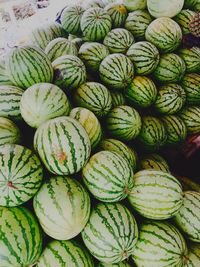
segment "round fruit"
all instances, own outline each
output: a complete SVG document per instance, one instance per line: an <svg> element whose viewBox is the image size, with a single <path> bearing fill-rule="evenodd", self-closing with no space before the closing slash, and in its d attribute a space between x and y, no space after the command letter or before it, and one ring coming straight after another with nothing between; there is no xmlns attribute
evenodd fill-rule
<svg viewBox="0 0 200 267"><path fill-rule="evenodd" d="M186 65L186 73L199 72L200 72L200 48L196 47L191 47L193 48L183 48L178 51L178 55L183 59Z"/></svg>
<svg viewBox="0 0 200 267"><path fill-rule="evenodd" d="M186 103L189 105L200 105L200 74L194 73L189 73L191 74L186 74L183 78L181 82L181 86L182 86L186 93Z"/></svg>
<svg viewBox="0 0 200 267"><path fill-rule="evenodd" d="M147 0L125 0L123 1L126 7L129 11L139 10L146 9L147 5Z"/></svg>
<svg viewBox="0 0 200 267"><path fill-rule="evenodd" d="M195 15L196 13L194 11L187 9L185 10L183 10L178 14L177 15L174 19L181 27L182 31L184 35L190 33L190 29L189 24L191 20Z"/></svg>
<svg viewBox="0 0 200 267"><path fill-rule="evenodd" d="M20 130L16 124L12 121L9 119L2 117L0 117L0 145L9 144L16 144L20 143L21 139L21 135Z"/></svg>
<svg viewBox="0 0 200 267"><path fill-rule="evenodd" d="M183 108L179 114L180 118L183 120L187 128L188 133L190 134L194 134L199 132L200 130L200 108L197 106L190 106L192 107L187 107Z"/></svg>
<svg viewBox="0 0 200 267"><path fill-rule="evenodd" d="M170 169L168 164L166 160L161 156L158 154L157 154L153 153L155 154L150 154L145 156L140 159L140 169L152 169L158 171L167 172L165 173L170 173Z"/></svg>
<svg viewBox="0 0 200 267"><path fill-rule="evenodd" d="M128 12L126 8L123 4L113 2L115 3L111 3L107 5L106 5L105 9L110 16L112 20L112 24L113 28L116 28L123 27L126 19L128 15Z"/></svg>
<svg viewBox="0 0 200 267"><path fill-rule="evenodd" d="M121 105L125 105L126 101L124 94L120 92L116 91L112 91L110 92L112 99L112 107L114 108Z"/></svg>

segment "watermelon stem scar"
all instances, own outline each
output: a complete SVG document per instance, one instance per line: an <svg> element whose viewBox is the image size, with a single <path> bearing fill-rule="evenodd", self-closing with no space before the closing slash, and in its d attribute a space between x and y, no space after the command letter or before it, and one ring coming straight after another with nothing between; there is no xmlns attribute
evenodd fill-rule
<svg viewBox="0 0 200 267"><path fill-rule="evenodd" d="M7 186L13 189L19 190L18 189L16 186L15 187L11 181L8 181Z"/></svg>

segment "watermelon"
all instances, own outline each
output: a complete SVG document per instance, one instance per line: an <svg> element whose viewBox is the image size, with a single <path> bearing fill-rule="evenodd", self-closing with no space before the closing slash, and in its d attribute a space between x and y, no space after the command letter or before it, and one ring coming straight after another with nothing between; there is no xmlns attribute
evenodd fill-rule
<svg viewBox="0 0 200 267"><path fill-rule="evenodd" d="M15 207L9 208L0 206L0 218L1 216L0 225L0 252L1 266L9 267L13 267L32 266L36 263L41 253L42 249L42 235L37 221L33 214L27 209L23 207Z"/></svg>
<svg viewBox="0 0 200 267"><path fill-rule="evenodd" d="M160 0L147 0L147 4L148 10L151 15L156 18L163 17L171 17L169 18L176 16L182 9L184 4L184 0L164 0L166 1Z"/></svg>
<svg viewBox="0 0 200 267"><path fill-rule="evenodd" d="M141 170L146 169L151 169L168 173L170 173L170 169L168 164L166 160L161 156L158 154L152 153L154 154L149 154L145 156L143 156L140 160L140 168Z"/></svg>
<svg viewBox="0 0 200 267"><path fill-rule="evenodd" d="M139 239L135 249L133 253L133 259L138 267L164 267L168 266L173 267L185 267L185 259L187 255L188 250L187 249L186 243L183 237L177 228L171 224L167 222L151 221L147 221L140 226L140 230Z"/></svg>
<svg viewBox="0 0 200 267"><path fill-rule="evenodd" d="M20 205L32 198L36 193L40 187L42 182L43 176L43 169L41 164L37 156L30 150L26 147L15 144L6 144L0 146L0 167L1 171L0 184L0 206L5 206L9 207L16 206Z"/></svg>
<svg viewBox="0 0 200 267"><path fill-rule="evenodd" d="M76 37L72 39L71 42L76 45L77 49L79 50L81 46L84 42L82 38ZM68 40L70 40L69 37Z"/></svg>
<svg viewBox="0 0 200 267"><path fill-rule="evenodd" d="M110 53L119 53L126 54L127 51L130 47L135 41L133 36L132 33L125 29L121 28L117 28L112 30L105 36L103 43L109 49Z"/></svg>
<svg viewBox="0 0 200 267"><path fill-rule="evenodd" d="M146 40L154 44L161 52L166 53L172 52L178 48L181 43L182 39L182 31L179 25L173 20L167 17L160 17L162 18L158 18L152 22L151 23L146 30L145 34Z"/></svg>
<svg viewBox="0 0 200 267"><path fill-rule="evenodd" d="M190 32L189 24L191 20L195 15L196 13L193 11L188 9L184 9L186 10L183 10L178 14L177 15L174 19L180 26L184 35L187 34L191 33Z"/></svg>
<svg viewBox="0 0 200 267"><path fill-rule="evenodd" d="M86 70L85 66L81 60L77 56L69 55L65 55L56 59L52 64L54 71L54 83L63 89L67 91L74 89L78 87L86 81Z"/></svg>
<svg viewBox="0 0 200 267"><path fill-rule="evenodd" d="M186 74L183 78L181 82L181 84L186 93L186 104L191 105L200 105L200 74L194 73L189 73L191 74Z"/></svg>
<svg viewBox="0 0 200 267"><path fill-rule="evenodd" d="M61 24L64 30L69 33L72 34L77 35L77 36L81 35L81 26L80 26L82 15L83 17L84 10L81 6L77 5L72 5L74 6L67 6L63 11L61 15Z"/></svg>
<svg viewBox="0 0 200 267"><path fill-rule="evenodd" d="M133 187L133 171L127 160L122 157L119 153L112 151L108 151L104 150L106 151L101 151L93 155L88 162L83 168L82 173L83 181L86 186L90 192L94 195L94 197L101 201L106 202L116 202L126 198Z"/></svg>
<svg viewBox="0 0 200 267"><path fill-rule="evenodd" d="M40 257L37 264L37 267L63 267L69 265L67 266L74 267L94 267L94 264L92 258L84 247L73 240L68 241L66 240L64 241L54 240L49 243L48 243Z"/></svg>
<svg viewBox="0 0 200 267"><path fill-rule="evenodd" d="M55 176L50 178L47 182L43 184L39 191L35 196L33 202L34 210L45 233L51 237L58 240L67 240L72 238L78 235L82 231L86 224L89 218L90 214L90 200L89 195L82 185L75 179L70 178L65 176Z"/></svg>
<svg viewBox="0 0 200 267"><path fill-rule="evenodd" d="M82 17L81 20L81 29L83 33L84 38L88 41L101 41L107 34L111 29L112 27L112 21L110 16L104 9L97 7L95 8L91 8L84 12Z"/></svg>
<svg viewBox="0 0 200 267"><path fill-rule="evenodd" d="M12 82L10 80L8 75L6 71L5 61L4 60L0 60L0 85L12 85Z"/></svg>
<svg viewBox="0 0 200 267"><path fill-rule="evenodd" d="M125 105L123 106L119 106L112 109L108 114L106 120L106 126L110 135L119 139L123 141L129 141L137 137L141 129L141 118L139 114L134 108L130 106Z"/></svg>
<svg viewBox="0 0 200 267"><path fill-rule="evenodd" d="M104 58L105 58L109 55L109 51L107 47L100 43L94 42L87 42L83 44L82 44L79 51L79 54L78 54L81 60L83 61L87 68L93 71L98 71L99 69L99 67Z"/></svg>
<svg viewBox="0 0 200 267"><path fill-rule="evenodd" d="M128 12L126 8L123 4L117 3L113 2L115 3L111 3L107 5L106 5L105 9L108 14L110 15L112 22L112 27L115 28L119 28L124 26L126 18L127 18L128 14Z"/></svg>
<svg viewBox="0 0 200 267"><path fill-rule="evenodd" d="M82 125L75 119L65 116L52 119L47 121L41 125L37 130L34 137L34 145L35 149L39 155L44 164L49 171L55 174L66 175L76 173L81 170L89 158L90 154L91 148L89 137Z"/></svg>
<svg viewBox="0 0 200 267"><path fill-rule="evenodd" d="M134 67L130 59L126 56L122 54L118 53L114 54L112 54L108 56L104 59L100 65L99 72L101 80L107 85L114 89L122 89L126 88L129 83L131 83L132 80L134 76Z"/></svg>
<svg viewBox="0 0 200 267"><path fill-rule="evenodd" d="M182 232L186 235L188 239L193 241L196 242L200 242L200 193L193 191L186 191L185 193L184 191L184 196L183 205L179 211L175 216L174 220L177 225Z"/></svg>
<svg viewBox="0 0 200 267"><path fill-rule="evenodd" d="M191 243L193 242L189 243L189 250L188 254L186 258L186 263L185 267L195 267L200 266L200 244L196 243Z"/></svg>
<svg viewBox="0 0 200 267"><path fill-rule="evenodd" d="M3 117L10 118L15 120L19 120L21 119L20 108L20 102L22 95L24 91L20 88L14 86L8 85L0 85L0 116Z"/></svg>
<svg viewBox="0 0 200 267"><path fill-rule="evenodd" d="M125 28L130 31L137 40L144 40L145 38L145 32L147 28L152 21L152 18L148 12L149 11L143 10L137 10L129 13L125 23Z"/></svg>
<svg viewBox="0 0 200 267"><path fill-rule="evenodd" d="M24 89L25 89L32 85L36 83L45 82L51 82L53 78L53 69L50 61L47 56L42 50L38 48L33 46L27 45L27 46L16 48L9 53L7 62L6 67L9 77L13 84Z"/></svg>
<svg viewBox="0 0 200 267"><path fill-rule="evenodd" d="M173 115L165 115L167 116L163 116L161 119L164 124L167 133L167 137L166 144L169 145L174 145L182 143L186 140L187 134L187 129L185 124L182 119L177 116Z"/></svg>
<svg viewBox="0 0 200 267"><path fill-rule="evenodd" d="M140 10L146 9L147 5L147 0L124 0L124 2L123 0L124 4L128 10L129 11Z"/></svg>
<svg viewBox="0 0 200 267"><path fill-rule="evenodd" d="M113 108L121 105L125 105L126 101L124 94L120 92L116 91L112 91L110 92L112 99L112 106Z"/></svg>
<svg viewBox="0 0 200 267"><path fill-rule="evenodd" d="M100 263L99 263L97 267L131 267L131 265L127 262L124 261L119 263L114 264Z"/></svg>
<svg viewBox="0 0 200 267"><path fill-rule="evenodd" d="M164 125L161 120L153 116L144 116L142 119L142 125L141 130L138 137L138 140L143 147L147 150L153 151L159 149L165 145L167 137L167 134Z"/></svg>
<svg viewBox="0 0 200 267"><path fill-rule="evenodd" d="M130 211L126 207L121 204L117 203L99 203L92 211L89 220L81 234L84 242L87 247L93 256L102 262L107 263L118 263L126 259L133 253L138 237L138 229L137 224L134 217Z"/></svg>
<svg viewBox="0 0 200 267"><path fill-rule="evenodd" d="M194 134L200 132L200 107L196 106L190 106L192 107L187 107L183 108L179 114L180 117L184 122L187 128L188 133L190 134Z"/></svg>
<svg viewBox="0 0 200 267"><path fill-rule="evenodd" d="M9 144L17 144L21 142L21 135L20 130L16 124L11 120L3 117L0 117L0 145Z"/></svg>
<svg viewBox="0 0 200 267"><path fill-rule="evenodd" d="M79 107L75 107L77 108L73 108L70 113L69 116L79 121L86 131L89 137L91 145L92 150L93 149L98 145L101 140L102 136L102 132L101 125L99 121L93 112L85 108Z"/></svg>
<svg viewBox="0 0 200 267"><path fill-rule="evenodd" d="M128 146L124 143L116 139L106 138L108 139L104 139L100 142L99 147L100 150L104 150L116 152L124 158L130 165L133 171L137 170L136 169L137 163L137 154L135 150L131 147Z"/></svg>
<svg viewBox="0 0 200 267"><path fill-rule="evenodd" d="M196 47L191 47L193 48L183 48L178 51L178 55L183 59L186 65L186 73L190 73L195 72L199 73L200 71L200 48Z"/></svg>
<svg viewBox="0 0 200 267"><path fill-rule="evenodd" d="M92 111L98 117L102 117L104 116L111 110L112 106L112 99L109 90L103 85L99 83L95 82L87 82L78 88L75 93L74 97L76 105L87 108L88 109Z"/></svg>
<svg viewBox="0 0 200 267"><path fill-rule="evenodd" d="M185 8L189 8L190 9L198 12L199 10L200 12L200 0L185 0Z"/></svg>
<svg viewBox="0 0 200 267"><path fill-rule="evenodd" d="M155 102L157 94L157 90L156 86L153 81L149 78L145 76L135 76L132 82L127 88L125 91L125 95L127 98L129 100L134 104L137 106L144 108L146 108L150 106Z"/></svg>
<svg viewBox="0 0 200 267"><path fill-rule="evenodd" d="M132 45L127 52L127 56L130 58L134 65L136 74L141 75L147 75L151 73L155 70L158 65L160 58L159 52L157 48L152 44L150 42L142 41L140 42L138 42Z"/></svg>
<svg viewBox="0 0 200 267"><path fill-rule="evenodd" d="M156 80L162 83L176 83L180 81L184 75L186 70L186 65L183 59L176 54L172 53L168 53L161 56L160 61L153 74Z"/></svg>
<svg viewBox="0 0 200 267"><path fill-rule="evenodd" d="M165 85L160 87L157 96L157 98L154 105L155 110L159 113L169 115L174 114L181 110L181 109L184 105L186 100L186 95L185 91L180 85L170 83L172 84Z"/></svg>

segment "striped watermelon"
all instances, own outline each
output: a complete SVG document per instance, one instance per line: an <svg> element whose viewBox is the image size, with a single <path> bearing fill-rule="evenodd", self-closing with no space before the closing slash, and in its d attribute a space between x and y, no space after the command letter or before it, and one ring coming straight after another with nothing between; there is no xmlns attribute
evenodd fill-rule
<svg viewBox="0 0 200 267"><path fill-rule="evenodd" d="M34 146L44 164L49 171L56 174L65 175L76 173L81 170L89 158L91 149L90 141L88 135L83 127L79 122L72 118L65 116L49 120L41 125L37 130L34 137Z"/></svg>
<svg viewBox="0 0 200 267"><path fill-rule="evenodd" d="M0 60L0 85L12 85L12 82L11 82L7 73L6 70L5 62L2 60Z"/></svg>
<svg viewBox="0 0 200 267"><path fill-rule="evenodd" d="M130 59L126 56L122 54L116 53L117 54L112 54L108 56L104 59L100 65L99 71L100 77L103 82L109 86L114 89L122 89L126 88L129 83L131 83L132 80L134 76L134 67Z"/></svg>
<svg viewBox="0 0 200 267"><path fill-rule="evenodd" d="M147 0L125 0L123 1L125 5L128 10L129 11L140 10L146 9L147 5Z"/></svg>
<svg viewBox="0 0 200 267"><path fill-rule="evenodd" d="M133 171L127 160L122 157L119 153L112 151L108 151L104 150L106 151L101 151L93 155L88 162L83 168L82 175L84 183L88 189L94 196L96 198L101 201L106 202L116 202L126 198L133 187Z"/></svg>
<svg viewBox="0 0 200 267"><path fill-rule="evenodd" d="M138 267L164 267L168 266L173 267L185 267L185 258L188 252L185 240L181 234L178 229L171 224L166 222L152 221L147 221L141 225L140 230L139 239L135 249L133 253L133 259Z"/></svg>
<svg viewBox="0 0 200 267"><path fill-rule="evenodd" d="M119 53L126 54L127 51L135 41L133 36L132 33L125 29L121 28L117 28L112 30L105 36L103 43L109 49L110 53Z"/></svg>
<svg viewBox="0 0 200 267"><path fill-rule="evenodd" d="M110 139L103 139L99 145L99 149L102 150L112 151L117 153L123 157L130 165L133 171L137 170L136 169L137 163L137 154L135 150L131 147L128 146L124 143L116 139Z"/></svg>
<svg viewBox="0 0 200 267"><path fill-rule="evenodd" d="M86 226L82 232L82 237L85 244L88 248L94 257L102 262L107 263L118 263L124 260L130 256L133 252L138 238L138 228L135 219L130 211L126 207L121 204L117 203L99 203L92 211L89 220Z"/></svg>
<svg viewBox="0 0 200 267"><path fill-rule="evenodd" d="M59 57L65 55L72 55L77 56L78 54L78 50L75 44L68 40L68 39L59 37L53 40L49 43L45 49L45 52L50 60L53 61Z"/></svg>
<svg viewBox="0 0 200 267"><path fill-rule="evenodd" d="M169 115L177 113L184 105L186 100L186 95L185 91L180 85L176 84L169 84L160 87L158 92L156 101L154 105L155 110L159 113Z"/></svg>
<svg viewBox="0 0 200 267"><path fill-rule="evenodd" d="M26 123L32 127L37 128L44 122L50 119L56 118L56 117L68 115L70 108L70 104L67 97L61 89L55 85L48 83L39 83L30 87L23 93L20 104L20 108L21 114Z"/></svg>
<svg viewBox="0 0 200 267"><path fill-rule="evenodd" d="M79 52L79 56L81 59L85 64L87 68L93 71L98 71L99 69L99 67L104 58L105 58L109 55L109 51L107 47L100 43L94 42L86 42L88 43L84 43L80 48Z"/></svg>
<svg viewBox="0 0 200 267"><path fill-rule="evenodd" d="M200 11L200 0L185 0L185 8L188 8L195 11Z"/></svg>
<svg viewBox="0 0 200 267"><path fill-rule="evenodd" d="M32 213L27 209L23 207L15 207L9 208L0 206L0 218L1 216L0 225L0 258L1 260L0 265L6 267L12 267L33 266L36 262L41 254L42 246L42 235L38 223Z"/></svg>
<svg viewBox="0 0 200 267"><path fill-rule="evenodd" d="M112 106L113 108L121 105L125 105L126 101L124 94L120 92L116 91L112 91L110 92L112 99Z"/></svg>
<svg viewBox="0 0 200 267"><path fill-rule="evenodd" d="M159 149L163 146L165 145L167 137L166 131L164 125L161 120L155 117L151 116L144 116L142 119L142 127L138 137L139 142L143 145L144 148L151 151L151 150L155 150Z"/></svg>
<svg viewBox="0 0 200 267"><path fill-rule="evenodd" d="M110 16L104 9L97 7L95 8L91 8L84 12L84 13L81 19L81 28L84 38L88 41L101 41L107 34L111 29L112 27L112 21Z"/></svg>
<svg viewBox="0 0 200 267"><path fill-rule="evenodd" d="M62 267L66 266L75 267L94 267L94 264L92 258L86 249L73 240L67 241L62 241L54 240L49 243L44 250L39 259L37 265L37 267Z"/></svg>
<svg viewBox="0 0 200 267"><path fill-rule="evenodd" d="M200 242L200 193L193 191L188 191L184 192L184 198L183 205L179 211L175 216L174 220L177 225L182 232L184 232L189 240L191 240L195 242Z"/></svg>
<svg viewBox="0 0 200 267"><path fill-rule="evenodd" d="M146 30L145 34L146 40L154 44L160 51L165 53L175 51L181 43L182 39L182 31L179 25L173 20L167 17L162 17L155 20L150 24Z"/></svg>
<svg viewBox="0 0 200 267"><path fill-rule="evenodd" d="M80 26L82 15L83 17L84 10L81 6L77 5L73 5L75 6L67 6L63 11L61 15L61 24L64 30L69 33L77 36L81 35L81 26Z"/></svg>
<svg viewBox="0 0 200 267"><path fill-rule="evenodd" d="M20 108L20 102L22 95L24 91L20 88L14 86L8 85L0 85L0 116L10 118L15 120L19 120L21 119Z"/></svg>
<svg viewBox="0 0 200 267"><path fill-rule="evenodd" d="M174 177L168 173L151 169L148 169L137 172L134 176L133 179L134 186L129 194L128 199L134 209L141 215L146 218L157 220L163 220L171 218L175 214L179 211L183 203L182 188L180 182Z"/></svg>
<svg viewBox="0 0 200 267"><path fill-rule="evenodd" d="M180 25L180 26L182 30L183 34L187 34L191 32L190 31L189 24L191 20L195 15L196 13L194 11L187 9L183 10L173 19Z"/></svg>
<svg viewBox="0 0 200 267"><path fill-rule="evenodd" d="M152 18L148 12L149 11L143 10L137 10L128 14L128 16L125 23L125 28L130 31L137 40L144 40L145 38L145 32L147 28L152 21Z"/></svg>
<svg viewBox="0 0 200 267"><path fill-rule="evenodd" d="M21 135L20 130L16 124L12 121L9 119L2 117L0 117L0 145L9 144L17 144L21 142Z"/></svg>
<svg viewBox="0 0 200 267"><path fill-rule="evenodd" d="M196 106L190 106L192 107L187 107L183 108L179 114L180 117L184 122L187 128L188 133L190 134L194 134L200 132L200 107Z"/></svg>
<svg viewBox="0 0 200 267"><path fill-rule="evenodd" d="M130 58L133 63L135 68L136 74L142 75L146 75L151 73L154 71L158 64L160 59L159 51L158 50L154 45L150 43L145 41L140 41L142 42L138 42L132 45L127 52L127 56Z"/></svg>
<svg viewBox="0 0 200 267"><path fill-rule="evenodd" d="M168 53L161 56L160 61L158 65L153 74L156 80L162 83L175 83L180 81L184 75L184 74L186 70L186 65L183 59L176 54L172 53Z"/></svg>
<svg viewBox="0 0 200 267"><path fill-rule="evenodd" d="M200 266L200 244L198 243L189 243L189 252L187 256L187 259L185 267L195 267Z"/></svg>
<svg viewBox="0 0 200 267"><path fill-rule="evenodd" d="M129 141L137 137L141 129L141 118L138 112L132 107L124 105L125 106L119 106L114 108L109 112L107 117L106 120L106 126L110 135L119 139L123 141Z"/></svg>
<svg viewBox="0 0 200 267"><path fill-rule="evenodd" d="M33 204L35 212L43 229L46 234L55 239L60 240L67 240L72 238L78 235L82 231L86 224L89 218L90 214L90 200L89 195L82 185L75 179L63 176L56 176L49 178L48 182L44 183L34 198Z"/></svg>
<svg viewBox="0 0 200 267"><path fill-rule="evenodd" d="M78 88L75 93L74 97L76 105L79 106L84 107L94 112L97 117L102 117L106 115L110 110L112 107L112 99L109 90L103 85L99 83L95 82L87 82Z"/></svg>
<svg viewBox="0 0 200 267"><path fill-rule="evenodd" d="M38 48L33 46L27 46L16 48L9 53L7 62L6 67L9 77L13 84L22 88L25 89L32 85L36 83L45 82L51 82L53 78L53 69L50 61L47 56L42 50Z"/></svg>
<svg viewBox="0 0 200 267"><path fill-rule="evenodd" d="M186 93L186 104L191 105L200 105L200 74L194 73L189 73L191 74L186 74L183 78L181 82L181 84Z"/></svg>
<svg viewBox="0 0 200 267"><path fill-rule="evenodd" d="M32 198L36 193L40 187L42 182L43 176L43 169L41 164L38 158L32 151L25 147L19 145L13 144L6 144L0 146L0 167L1 171L0 184L0 206L5 206L9 207L16 206L20 205Z"/></svg>
<svg viewBox="0 0 200 267"><path fill-rule="evenodd" d="M75 107L77 108L73 108L70 113L69 116L79 121L86 131L89 137L91 145L92 150L93 149L98 145L101 140L102 136L102 131L101 126L99 121L93 112L85 108L79 107Z"/></svg>
<svg viewBox="0 0 200 267"><path fill-rule="evenodd" d="M183 48L178 51L178 55L183 59L186 65L186 73L199 72L200 72L200 48L196 47L191 47L193 48Z"/></svg>
<svg viewBox="0 0 200 267"><path fill-rule="evenodd" d="M168 164L164 158L158 154L152 153L154 154L151 154L144 156L140 159L140 169L152 169L158 171L167 172L165 173L170 173L170 169Z"/></svg>
<svg viewBox="0 0 200 267"><path fill-rule="evenodd" d="M167 134L167 139L166 144L169 145L174 145L179 144L184 142L187 136L187 129L185 124L182 119L177 116L171 115L166 115L168 116L163 116L161 119L164 124Z"/></svg>
<svg viewBox="0 0 200 267"><path fill-rule="evenodd" d="M52 64L54 71L54 83L62 88L67 91L74 89L78 87L86 81L86 70L85 66L81 60L76 56L70 55L65 55L56 59Z"/></svg>
<svg viewBox="0 0 200 267"><path fill-rule="evenodd" d="M157 94L157 89L153 81L149 78L145 76L135 76L135 77L130 85L126 88L125 92L125 96L134 104L142 108L146 108L150 106L155 102Z"/></svg>
<svg viewBox="0 0 200 267"><path fill-rule="evenodd" d="M131 267L131 265L127 262L123 261L125 262L122 262L114 264L100 263L99 263L97 267Z"/></svg>
<svg viewBox="0 0 200 267"><path fill-rule="evenodd" d="M113 2L115 3L111 3L107 5L106 5L105 9L106 11L110 16L112 20L112 27L115 28L123 27L125 23L125 21L128 15L128 12L126 8L123 4L117 3Z"/></svg>

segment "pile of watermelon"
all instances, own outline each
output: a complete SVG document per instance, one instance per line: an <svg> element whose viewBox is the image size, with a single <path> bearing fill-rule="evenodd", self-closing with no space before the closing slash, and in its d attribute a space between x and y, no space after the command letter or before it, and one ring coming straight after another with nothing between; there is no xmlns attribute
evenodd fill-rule
<svg viewBox="0 0 200 267"><path fill-rule="evenodd" d="M14 47L0 66L0 267L109 267L113 266L124 267L200 267L200 193L192 190L184 191L181 182L170 172L170 167L160 152L168 148L181 146L188 135L200 132L200 47L192 45L188 47L183 44L184 36L190 34L190 21L200 10L200 0L151 0L123 1L93 0L80 5L66 6L57 17L57 21L34 30L30 36L30 43L22 47Z"/></svg>

